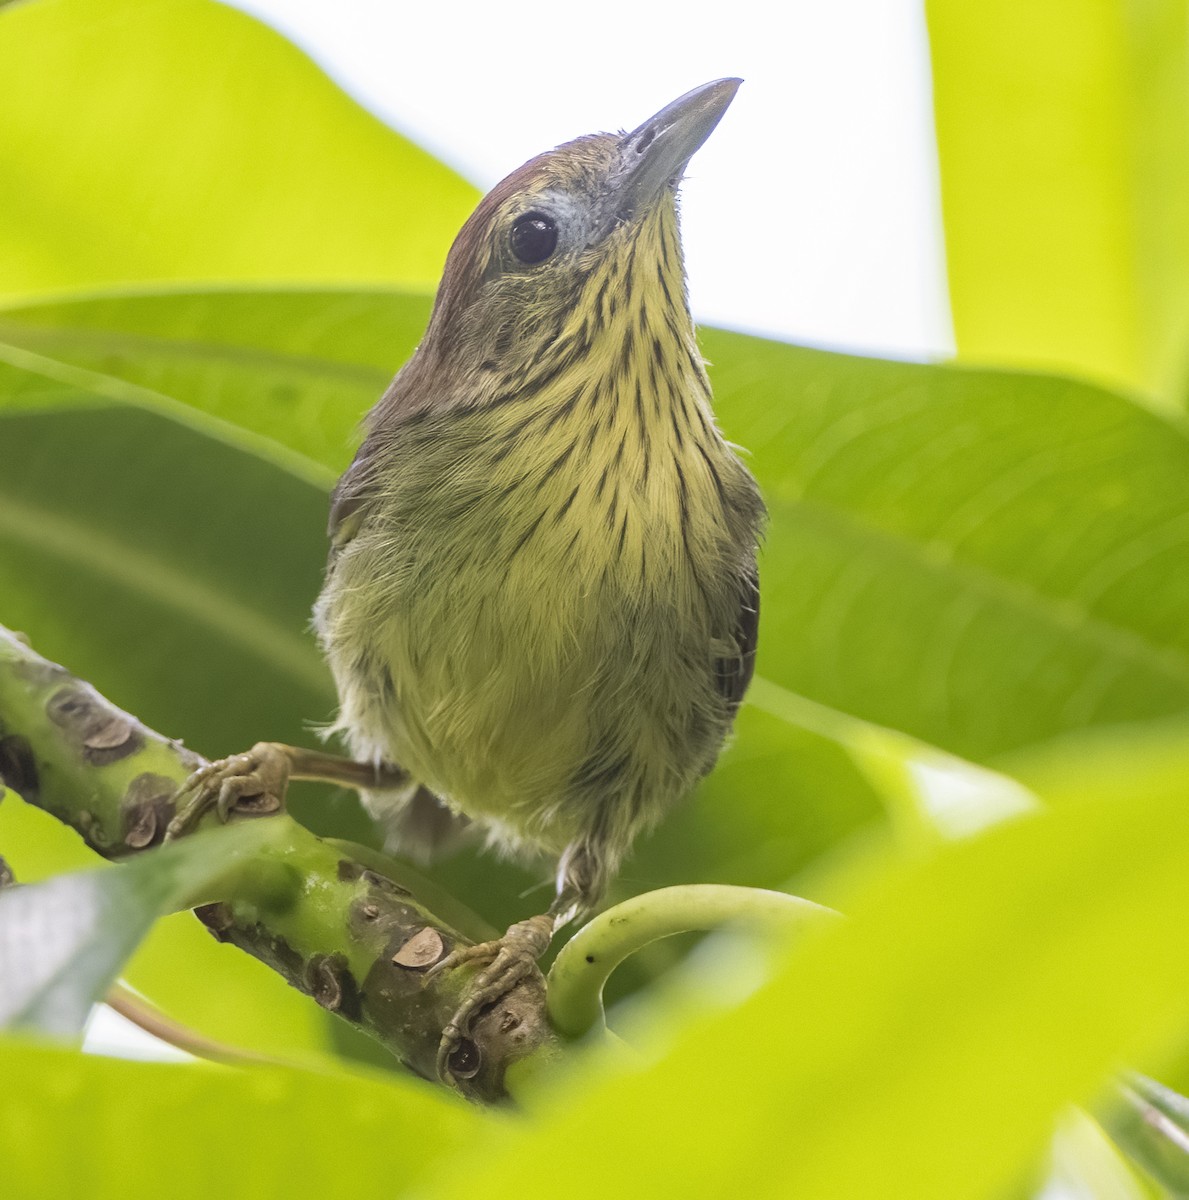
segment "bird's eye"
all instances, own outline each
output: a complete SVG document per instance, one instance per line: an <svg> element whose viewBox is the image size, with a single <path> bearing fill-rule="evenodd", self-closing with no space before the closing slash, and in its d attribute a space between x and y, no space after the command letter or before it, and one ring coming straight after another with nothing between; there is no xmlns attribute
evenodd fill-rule
<svg viewBox="0 0 1189 1200"><path fill-rule="evenodd" d="M558 238L557 226L553 220L540 212L530 212L517 218L511 228L511 248L516 258L523 263L532 264L540 263L549 257L556 247Z"/></svg>

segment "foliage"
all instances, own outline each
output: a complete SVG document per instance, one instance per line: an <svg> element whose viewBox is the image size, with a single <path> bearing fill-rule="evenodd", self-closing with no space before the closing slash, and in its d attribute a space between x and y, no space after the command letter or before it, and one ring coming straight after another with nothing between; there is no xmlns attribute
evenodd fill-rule
<svg viewBox="0 0 1189 1200"><path fill-rule="evenodd" d="M785 888L844 909L850 919L787 945L718 938L637 995L616 1022L645 1053L627 1062L602 1047L529 1101L526 1118L471 1112L400 1076L362 1076L327 1019L258 964L215 944L185 914L159 922L123 974L174 1017L235 1044L323 1065L315 1072L114 1062L13 1038L1 1043L0 1156L18 1195L55 1194L51 1146L66 1136L96 1195L178 1188L179 1162L199 1162L235 1112L243 1130L217 1186L232 1194L353 1188L381 1176L392 1194L451 1195L565 1195L1000 1196L1033 1183L1065 1106L1099 1101L1124 1064L1176 1083L1189 999L1182 915L1189 904L1186 711L1189 707L1189 446L1180 414L1184 212L1184 56L1160 39L1183 20L1182 4L1153 2L1125 40L1074 5L982 6L931 3L947 233L959 345L975 361L1064 367L1145 393L1140 400L1069 378L858 359L704 330L722 425L752 456L773 516L764 558L760 675L731 750L700 792L628 864L620 895L691 880ZM326 490L350 456L354 425L416 343L447 243L475 198L469 186L355 106L274 33L208 0L35 0L0 12L0 619L149 724L216 756L263 739L305 741L334 696L305 625L323 561ZM11 798L0 806L0 850L24 882L88 864L73 835ZM496 925L521 917L535 872L464 853L432 877ZM371 838L354 798L307 790L293 808L319 834ZM1152 1180L1115 1161L1106 1142L1073 1157L1081 1186L1152 1195ZM1025 6L1081 38L1007 36ZM169 1135L128 1155L117 1135L151 1121ZM1061 147L1028 138L1040 92ZM662 945L635 972L638 988L675 957ZM986 81L1021 81L998 108ZM1020 198L1043 165L1047 188ZM1151 153L1130 153L1141 126Z"/></svg>

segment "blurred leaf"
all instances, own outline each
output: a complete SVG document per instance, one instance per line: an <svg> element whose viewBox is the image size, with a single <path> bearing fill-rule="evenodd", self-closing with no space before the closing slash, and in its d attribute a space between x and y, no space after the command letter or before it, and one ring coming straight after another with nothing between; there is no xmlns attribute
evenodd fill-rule
<svg viewBox="0 0 1189 1200"><path fill-rule="evenodd" d="M337 1022L259 961L216 941L192 914L178 912L155 922L121 973L178 1021L224 1043L292 1061L324 1060ZM10 863L20 883L32 883L60 872L93 868L100 862L72 829L10 793L0 807L0 851Z"/></svg>
<svg viewBox="0 0 1189 1200"><path fill-rule="evenodd" d="M431 1170L468 1143L483 1124L497 1121L416 1080L266 1067L237 1072L208 1066L124 1062L46 1048L0 1039L0 1148L6 1195L23 1200L55 1200L84 1191L92 1200L121 1200L138 1195L184 1198L371 1195L403 1196Z"/></svg>
<svg viewBox="0 0 1189 1200"><path fill-rule="evenodd" d="M325 494L258 459L149 413L119 407L64 412L9 413L0 419L6 462L0 485L0 588L6 619L36 638L39 651L69 667L161 732L186 738L209 757L243 748L244 739L300 739L305 720L330 716L334 692L306 627L324 552Z"/></svg>
<svg viewBox="0 0 1189 1200"><path fill-rule="evenodd" d="M253 856L270 834L264 822L245 822L138 855L119 870L93 870L57 876L41 883L13 886L0 890L0 1027L31 1029L59 1036L80 1035L93 1003L101 999L156 918L190 905L197 897L218 898L217 884L227 871Z"/></svg>
<svg viewBox="0 0 1189 1200"><path fill-rule="evenodd" d="M478 197L472 188L437 161L390 130L345 95L302 53L258 21L210 0L41 0L0 10L0 299L134 281L289 280L434 285L451 240Z"/></svg>
<svg viewBox="0 0 1189 1200"><path fill-rule="evenodd" d="M768 983L739 1004L732 999L749 981L723 972L723 959L704 978L708 1006L700 1018L677 1029L663 1008L654 1014L654 1043L629 1065L586 1072L539 1105L534 1123L477 1144L473 1155L448 1166L430 1196L470 1196L481 1163L485 1197L563 1194L571 1197L683 1195L812 1196L816 1200L888 1195L890 1170L898 1193L918 1200L999 1197L1031 1170L1065 1104L1095 1099L1120 1061L1152 1066L1179 1043L1189 996L1189 959L1183 948L1183 915L1189 902L1189 830L1180 793L1132 801L1094 802L1010 822L919 860L885 864L852 881L848 920L805 939ZM690 1152L689 1130L713 1131Z"/></svg>
<svg viewBox="0 0 1189 1200"><path fill-rule="evenodd" d="M1189 327L1189 110L1185 89L1189 66L1189 22L1184 0L1084 4L1078 0L997 0L972 5L964 0L931 0L927 6L933 66L933 87L951 300L959 354L970 361L1068 371L1182 403L1185 389Z"/></svg>
<svg viewBox="0 0 1189 1200"><path fill-rule="evenodd" d="M1132 1074L1124 1082L1121 1101L1106 1121L1106 1128L1122 1148L1175 1196L1189 1195L1189 1099L1146 1077Z"/></svg>
<svg viewBox="0 0 1189 1200"><path fill-rule="evenodd" d="M1072 733L1048 743L1029 748L1004 760L1003 767L1050 803L1077 803L1091 797L1108 795L1140 801L1150 794L1177 791L1189 796L1189 720L1179 717L1159 721L1131 723L1101 730Z"/></svg>

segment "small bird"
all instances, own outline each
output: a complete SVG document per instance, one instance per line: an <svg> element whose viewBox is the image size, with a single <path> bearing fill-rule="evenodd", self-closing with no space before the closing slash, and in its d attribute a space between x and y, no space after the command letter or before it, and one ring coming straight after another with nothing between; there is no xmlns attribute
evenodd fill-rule
<svg viewBox="0 0 1189 1200"><path fill-rule="evenodd" d="M506 852L547 854L557 861L556 896L546 913L514 924L501 939L452 953L438 970L476 959L487 964L443 1038L443 1063L475 1014L534 967L558 927L595 907L638 834L657 823L715 763L754 670L759 604L756 558L765 512L755 480L718 430L688 304L677 208L677 186L690 159L722 118L741 81L725 78L690 91L631 132L581 137L528 161L485 196L452 245L425 338L367 417L361 447L332 495L329 565L314 622L341 699L336 725L355 762L280 746L270 773L268 744L239 759L237 781L215 775L224 808L251 789L284 791L285 777L327 777L356 786L398 850L428 857L467 824Z"/></svg>

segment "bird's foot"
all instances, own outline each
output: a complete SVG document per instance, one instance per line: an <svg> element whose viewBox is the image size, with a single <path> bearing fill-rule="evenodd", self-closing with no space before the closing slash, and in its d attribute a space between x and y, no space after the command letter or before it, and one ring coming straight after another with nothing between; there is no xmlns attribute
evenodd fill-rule
<svg viewBox="0 0 1189 1200"><path fill-rule="evenodd" d="M520 981L538 971L537 962L549 946L554 930L554 918L548 915L540 915L512 925L502 938L455 950L432 968L430 975L436 975L467 963L484 962L489 965L472 980L462 1002L443 1031L438 1052L437 1067L440 1078L447 1083L454 1082L450 1064L453 1053L469 1034L472 1022L479 1012L508 994Z"/></svg>
<svg viewBox="0 0 1189 1200"><path fill-rule="evenodd" d="M280 744L261 742L247 752L209 763L192 773L175 794L176 812L167 829L165 840L171 841L189 832L206 813L214 808L221 822L226 822L233 813L255 816L275 813L283 808L291 767L286 748Z"/></svg>

